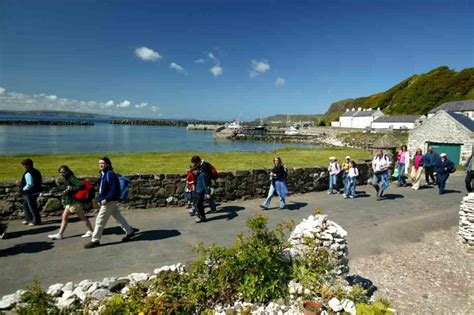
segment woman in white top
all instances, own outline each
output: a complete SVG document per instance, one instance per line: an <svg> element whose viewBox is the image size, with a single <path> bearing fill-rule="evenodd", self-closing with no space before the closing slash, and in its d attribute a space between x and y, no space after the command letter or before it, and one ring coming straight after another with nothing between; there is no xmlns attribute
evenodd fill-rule
<svg viewBox="0 0 474 315"><path fill-rule="evenodd" d="M349 196L352 199L356 197L356 192L355 190L357 182L357 178L359 174L359 172L354 161L351 160L349 163L348 180L347 178L348 185L345 186L344 193L344 197L346 200Z"/></svg>

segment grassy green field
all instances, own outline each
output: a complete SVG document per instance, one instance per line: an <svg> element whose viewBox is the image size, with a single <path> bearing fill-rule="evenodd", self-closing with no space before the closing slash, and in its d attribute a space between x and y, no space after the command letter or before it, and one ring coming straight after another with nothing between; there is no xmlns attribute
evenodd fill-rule
<svg viewBox="0 0 474 315"><path fill-rule="evenodd" d="M329 156L335 156L341 161L346 155L350 155L354 160L364 159L370 156L370 152L365 150L348 148L308 149L285 148L270 152L238 152L198 153L202 159L210 162L220 171L242 170L264 168L271 168L273 156L280 156L287 167L304 167L327 166ZM18 180L25 171L20 163L22 159L29 157L33 159L35 167L39 169L44 176L58 176L57 168L63 164L67 165L79 176L97 176L99 154L56 154L52 155L8 156L0 156L0 181ZM196 152L175 152L171 153L141 153L137 154L127 153L120 153L108 154L116 171L123 175L179 173L184 174L192 156Z"/></svg>

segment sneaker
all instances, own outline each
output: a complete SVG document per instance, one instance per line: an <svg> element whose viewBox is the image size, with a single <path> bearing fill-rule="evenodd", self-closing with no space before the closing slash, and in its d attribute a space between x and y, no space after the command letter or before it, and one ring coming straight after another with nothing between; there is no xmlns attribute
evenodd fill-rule
<svg viewBox="0 0 474 315"><path fill-rule="evenodd" d="M189 215L192 216L196 214L196 213L195 209L191 208L188 210Z"/></svg>
<svg viewBox="0 0 474 315"><path fill-rule="evenodd" d="M57 233L58 234L54 234L48 235L48 239L49 238L53 240L61 240L63 238L61 234Z"/></svg>
<svg viewBox="0 0 474 315"><path fill-rule="evenodd" d="M25 220L21 222L23 225L27 225L29 222Z"/></svg>
<svg viewBox="0 0 474 315"><path fill-rule="evenodd" d="M195 222L198 223L206 222L208 220L204 217L202 217L198 216L197 218L196 216Z"/></svg>
<svg viewBox="0 0 474 315"><path fill-rule="evenodd" d="M35 224L31 222L30 222L26 225L30 226L34 226L38 224Z"/></svg>
<svg viewBox="0 0 474 315"><path fill-rule="evenodd" d="M92 231L88 231L80 237L85 238L92 237L93 232Z"/></svg>
<svg viewBox="0 0 474 315"><path fill-rule="evenodd" d="M330 191L327 192L328 196L329 195L333 193Z"/></svg>
<svg viewBox="0 0 474 315"><path fill-rule="evenodd" d="M348 197L351 199L354 199L356 197L352 195Z"/></svg>
<svg viewBox="0 0 474 315"><path fill-rule="evenodd" d="M126 242L130 240L132 239L130 238L133 238L139 230L140 229L133 229L132 233L128 234L122 238L122 242Z"/></svg>
<svg viewBox="0 0 474 315"><path fill-rule="evenodd" d="M345 199L349 198L345 195L342 197Z"/></svg>
<svg viewBox="0 0 474 315"><path fill-rule="evenodd" d="M85 250L86 249L90 249L93 248L98 247L100 246L100 242L99 241L95 241L95 242L92 241L84 245Z"/></svg>
<svg viewBox="0 0 474 315"><path fill-rule="evenodd" d="M268 210L268 207L263 206L265 205L260 205L260 209L261 208L265 210Z"/></svg>

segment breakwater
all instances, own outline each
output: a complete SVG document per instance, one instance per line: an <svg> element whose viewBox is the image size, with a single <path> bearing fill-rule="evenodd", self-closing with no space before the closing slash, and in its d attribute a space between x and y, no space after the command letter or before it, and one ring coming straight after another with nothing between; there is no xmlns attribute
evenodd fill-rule
<svg viewBox="0 0 474 315"><path fill-rule="evenodd" d="M95 122L87 121L58 121L36 120L0 120L0 125L8 125L23 126L21 125L28 126L35 126L39 125L54 126L93 126Z"/></svg>
<svg viewBox="0 0 474 315"><path fill-rule="evenodd" d="M174 206L183 206L185 202L183 194L185 186L184 174L149 174L127 176L130 180L130 190L128 198L121 206L125 208L154 208ZM219 172L219 178L212 183L212 194L219 203L233 200L262 198L266 196L270 183L268 178L270 170L264 169L256 169L255 170L224 172ZM326 190L328 186L328 170L324 167L316 167L312 168L289 168L288 173L287 184L290 194L313 192ZM22 199L19 193L19 182L1 182L0 187L0 219L17 218L22 217ZM43 191L38 200L42 215L59 215L62 211L61 199L62 183L61 178L44 178ZM366 184L369 177L369 165L361 162L358 166L360 174L358 178L359 184ZM98 189L98 177L86 177L94 186ZM339 178L339 184L342 185L342 178Z"/></svg>
<svg viewBox="0 0 474 315"><path fill-rule="evenodd" d="M218 125L225 122L207 121L183 120L158 119L125 119L123 120L111 120L110 123L120 125L138 125L161 126L176 126L185 127L191 124L212 125Z"/></svg>

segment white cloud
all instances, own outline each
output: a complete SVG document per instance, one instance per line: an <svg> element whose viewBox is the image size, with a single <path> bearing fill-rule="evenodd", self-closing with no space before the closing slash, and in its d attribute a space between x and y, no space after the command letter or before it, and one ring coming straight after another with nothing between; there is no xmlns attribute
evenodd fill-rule
<svg viewBox="0 0 474 315"><path fill-rule="evenodd" d="M162 58L160 54L157 52L149 48L145 47L142 47L135 49L135 55L139 58L145 61L154 61L158 60Z"/></svg>
<svg viewBox="0 0 474 315"><path fill-rule="evenodd" d="M200 58L196 60L193 61L198 64L202 64L205 63L205 59L201 58Z"/></svg>
<svg viewBox="0 0 474 315"><path fill-rule="evenodd" d="M215 77L222 75L223 71L223 68L217 65L209 69L209 70L213 75Z"/></svg>
<svg viewBox="0 0 474 315"><path fill-rule="evenodd" d="M130 101L126 100L124 100L124 101L118 104L117 103L117 107L122 108L127 108L131 105Z"/></svg>
<svg viewBox="0 0 474 315"><path fill-rule="evenodd" d="M104 107L109 108L114 106L114 101L112 100L107 101L104 105Z"/></svg>
<svg viewBox="0 0 474 315"><path fill-rule="evenodd" d="M280 87L285 85L286 81L284 78L278 77L275 81L275 86Z"/></svg>
<svg viewBox="0 0 474 315"><path fill-rule="evenodd" d="M0 95L4 95L6 91L6 89L2 87L0 87Z"/></svg>
<svg viewBox="0 0 474 315"><path fill-rule="evenodd" d="M149 104L145 102L143 102L138 104L137 105L136 103L135 108L140 109L141 109L147 106Z"/></svg>
<svg viewBox="0 0 474 315"><path fill-rule="evenodd" d="M270 65L267 60L258 61L254 60L251 61L251 66L252 70L250 73L250 77L253 78L254 78L260 74L262 74L270 70Z"/></svg>
<svg viewBox="0 0 474 315"><path fill-rule="evenodd" d="M179 73L184 74L186 74L186 72L183 67L173 62L170 65L170 69L172 69Z"/></svg>
<svg viewBox="0 0 474 315"><path fill-rule="evenodd" d="M50 100L56 100L57 98L57 96L55 95L49 95L46 97Z"/></svg>
<svg viewBox="0 0 474 315"><path fill-rule="evenodd" d="M208 58L212 60L217 60L217 59L212 52L209 52L208 54Z"/></svg>
<svg viewBox="0 0 474 315"><path fill-rule="evenodd" d="M151 106L151 111L153 112L157 112L161 109L159 107L155 106Z"/></svg>

